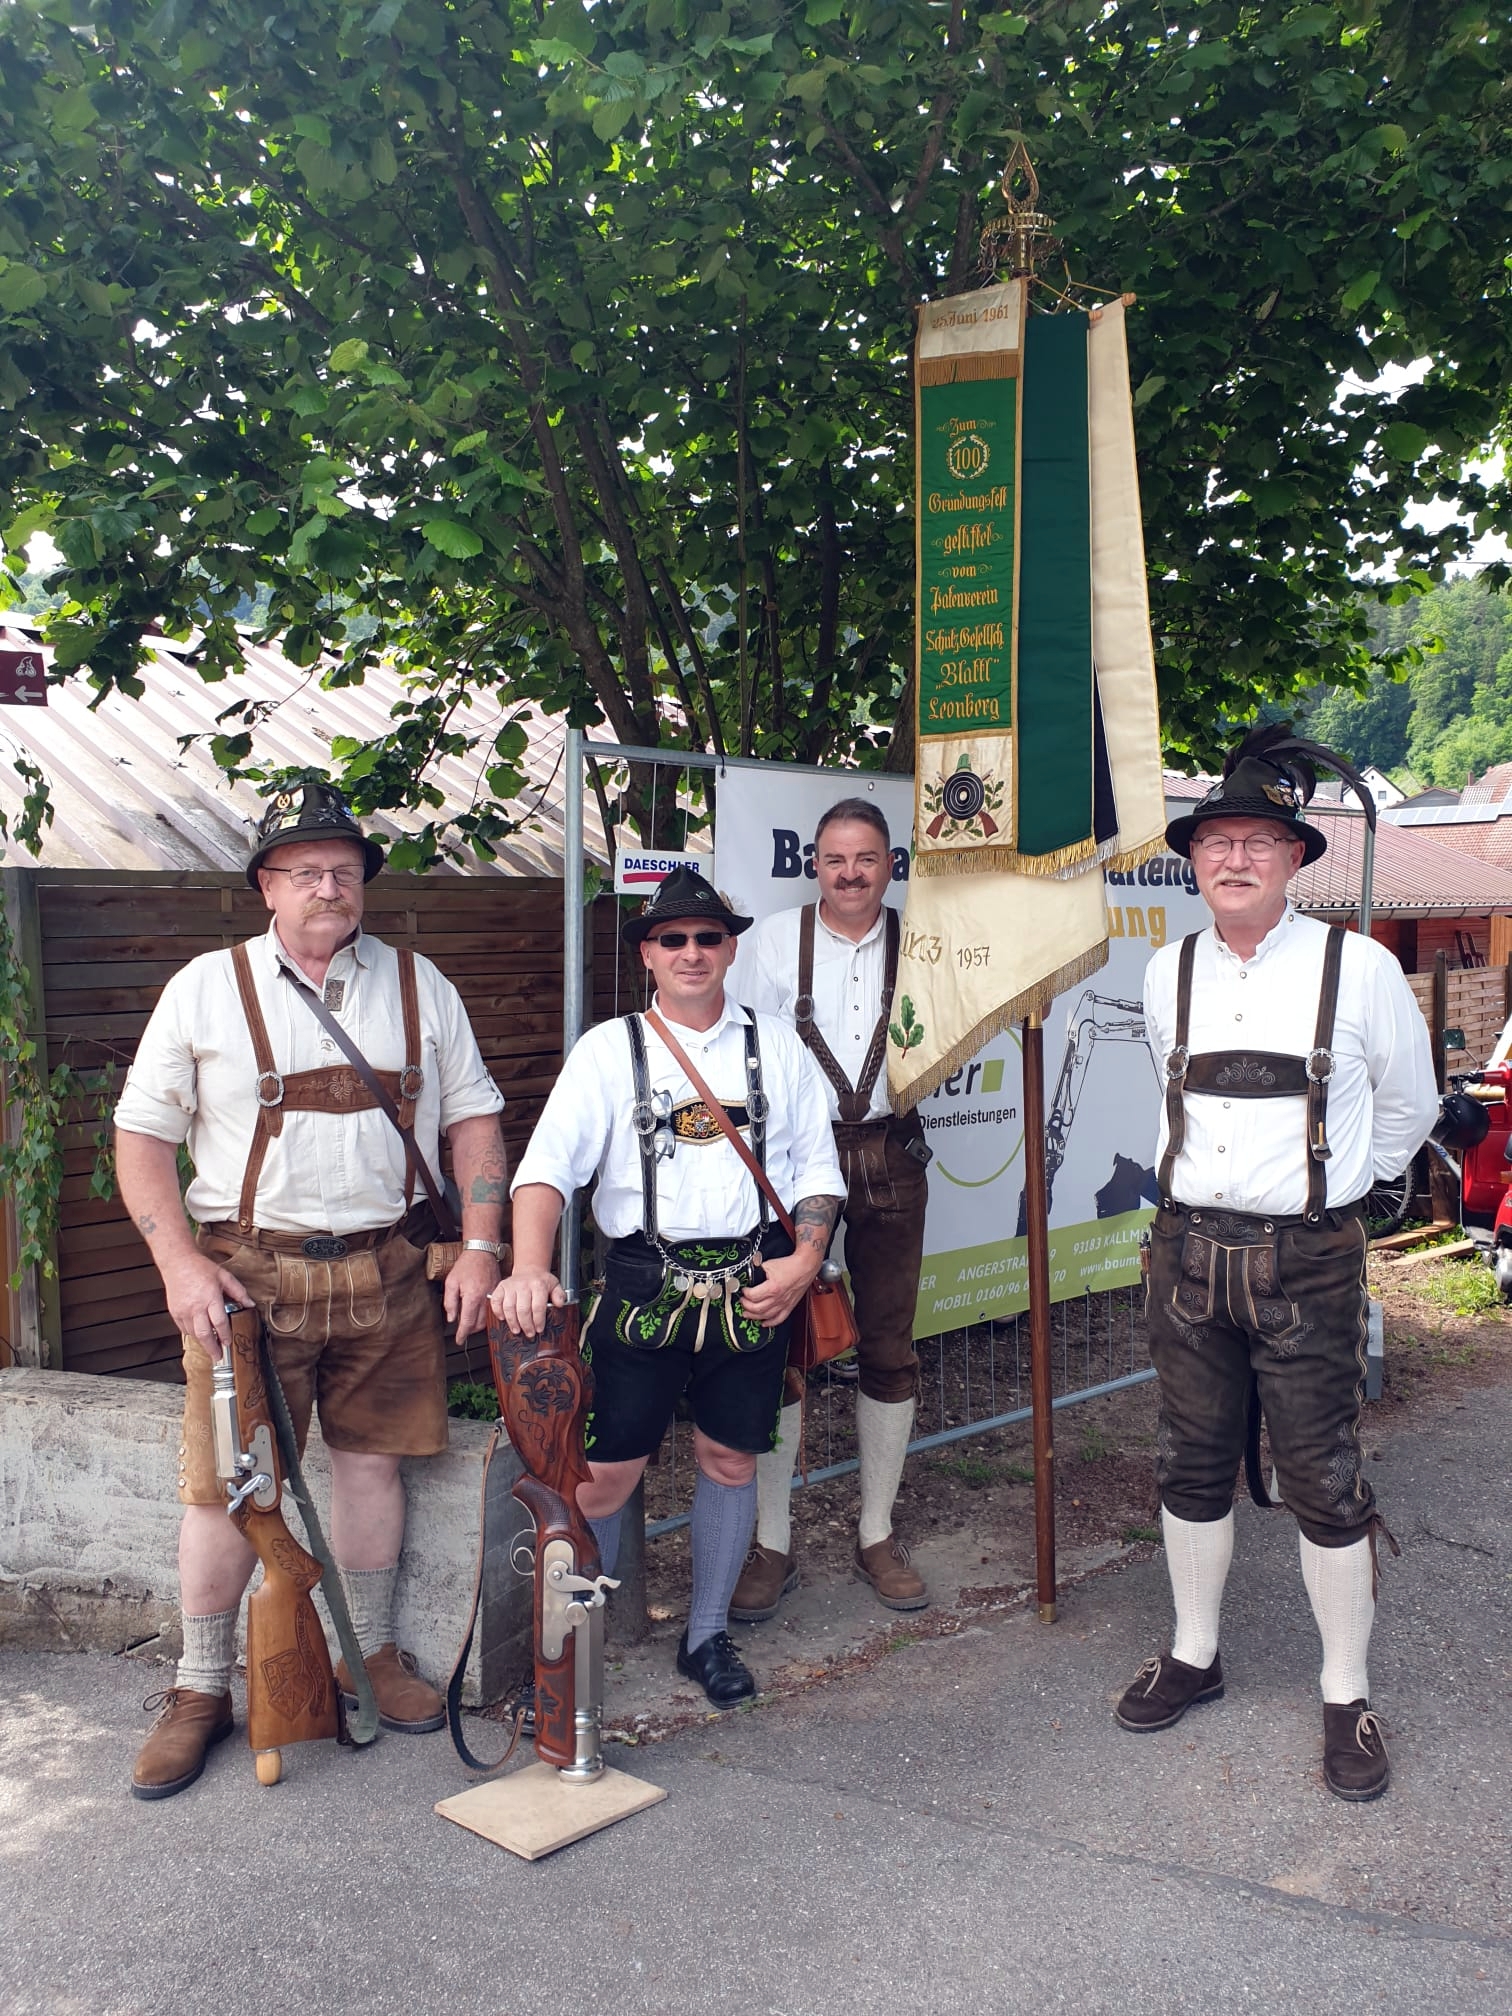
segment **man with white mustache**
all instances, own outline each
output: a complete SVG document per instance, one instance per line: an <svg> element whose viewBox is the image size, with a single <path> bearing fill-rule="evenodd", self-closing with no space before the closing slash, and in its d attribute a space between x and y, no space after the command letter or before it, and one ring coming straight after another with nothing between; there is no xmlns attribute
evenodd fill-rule
<svg viewBox="0 0 1512 2016"><path fill-rule="evenodd" d="M929 1154L918 1115L892 1113L885 1064L887 1021L897 969L899 921L883 900L893 869L887 821L873 802L857 797L837 802L817 823L814 854L819 903L774 914L753 935L747 992L751 1005L793 1023L823 1071L837 1151L846 1177L846 1256L860 1333L857 1423L860 1460L860 1510L854 1571L890 1610L916 1611L930 1602L926 1585L893 1527L893 1513L914 1418L919 1372L912 1334L923 1245ZM801 1402L791 1395L782 1410L777 1447L759 1459L757 1536L732 1602L731 1615L745 1622L770 1618L799 1577L791 1540L790 1494L801 1419Z"/></svg>
<svg viewBox="0 0 1512 2016"><path fill-rule="evenodd" d="M1146 1662L1118 1703L1117 1720L1136 1733L1169 1729L1194 1705L1225 1693L1218 1643L1221 1602L1234 1542L1233 1484L1243 1452L1254 1498L1270 1502L1259 1475L1258 1428L1262 1408L1283 1502L1298 1520L1302 1574L1323 1645L1324 1781L1339 1798L1366 1801L1385 1791L1391 1773L1380 1722L1371 1707L1366 1659L1374 1616L1379 1515L1361 1464L1359 1425L1366 1369L1365 1196L1375 1181L1399 1174L1428 1135L1439 1107L1426 1025L1397 960L1373 940L1300 916L1287 898L1289 879L1328 844L1300 815L1314 788L1313 759L1358 784L1344 760L1275 726L1254 730L1227 761L1221 783L1166 832L1168 846L1191 859L1214 925L1156 953L1148 963L1143 1000L1150 1041L1168 1088L1159 1141L1159 1206L1150 1235L1147 1302L1151 1356L1161 1384L1157 1474L1176 1619L1172 1650Z"/></svg>

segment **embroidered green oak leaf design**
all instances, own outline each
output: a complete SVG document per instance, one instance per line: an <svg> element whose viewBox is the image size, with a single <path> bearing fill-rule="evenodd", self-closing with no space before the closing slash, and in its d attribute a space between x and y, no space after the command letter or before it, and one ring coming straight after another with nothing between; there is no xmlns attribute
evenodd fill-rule
<svg viewBox="0 0 1512 2016"><path fill-rule="evenodd" d="M899 1020L889 1022L889 1040L905 1055L924 1041L925 1025L917 1020L914 1005L906 995L901 998Z"/></svg>

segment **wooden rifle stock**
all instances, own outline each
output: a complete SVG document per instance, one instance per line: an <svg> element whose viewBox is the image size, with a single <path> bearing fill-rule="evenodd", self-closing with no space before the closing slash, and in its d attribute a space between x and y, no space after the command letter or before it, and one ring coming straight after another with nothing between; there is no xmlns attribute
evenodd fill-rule
<svg viewBox="0 0 1512 2016"><path fill-rule="evenodd" d="M229 1515L256 1552L264 1568L263 1582L249 1600L247 1627L248 1737L253 1751L270 1751L298 1742L337 1736L339 1713L330 1652L310 1593L321 1577L321 1565L291 1534L282 1511L283 1472L265 1376L260 1315L254 1310L228 1311L240 1449L254 1458L241 1483L263 1476L268 1482L242 1496Z"/></svg>
<svg viewBox="0 0 1512 2016"><path fill-rule="evenodd" d="M535 1748L541 1760L563 1770L576 1758L575 1718L577 1706L574 1633L553 1631L548 1614L553 1604L548 1579L548 1549L571 1548L572 1572L589 1580L599 1574L598 1550L591 1530L577 1506L577 1489L591 1477L583 1451L584 1425L592 1401L592 1378L579 1353L579 1306L548 1307L544 1333L534 1340L512 1335L496 1321L490 1322L488 1336L502 1419L525 1471L511 1490L535 1521Z"/></svg>

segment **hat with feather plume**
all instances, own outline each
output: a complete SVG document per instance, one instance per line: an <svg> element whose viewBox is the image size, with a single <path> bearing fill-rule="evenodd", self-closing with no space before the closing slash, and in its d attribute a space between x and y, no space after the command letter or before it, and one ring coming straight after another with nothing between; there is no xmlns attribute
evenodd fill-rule
<svg viewBox="0 0 1512 2016"><path fill-rule="evenodd" d="M1318 767L1336 774L1353 789L1373 830L1376 823L1376 804L1372 793L1349 761L1323 745L1296 736L1288 723L1253 728L1227 757L1219 784L1190 811L1168 825L1165 839L1172 850L1190 859L1192 840L1200 826L1210 820L1227 818L1270 819L1304 845L1303 866L1317 860L1329 845L1323 832L1300 816L1314 794Z"/></svg>

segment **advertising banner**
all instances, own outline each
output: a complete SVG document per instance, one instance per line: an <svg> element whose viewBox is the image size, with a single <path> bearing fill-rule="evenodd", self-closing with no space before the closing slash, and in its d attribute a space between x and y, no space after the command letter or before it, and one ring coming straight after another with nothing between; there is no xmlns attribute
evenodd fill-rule
<svg viewBox="0 0 1512 2016"><path fill-rule="evenodd" d="M1138 1236L1152 1212L1160 1079L1144 1041L1141 999L1145 964L1154 950L1209 922L1189 862L1161 853L1137 867L1107 875L1110 959L1089 981L1059 998L1044 1022L1052 1300L1136 1282ZM918 1105L934 1161L915 1332L922 1337L1026 1308L1022 1073L1018 1037L1013 1031L994 1039ZM714 871L717 886L736 909L759 919L780 908L817 900L812 841L818 816L841 796L864 796L875 802L890 825L894 875L888 898L901 908L907 886L913 781L861 773L806 774L774 768L729 770L719 782ZM743 966L736 960L730 991L741 998Z"/></svg>

